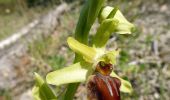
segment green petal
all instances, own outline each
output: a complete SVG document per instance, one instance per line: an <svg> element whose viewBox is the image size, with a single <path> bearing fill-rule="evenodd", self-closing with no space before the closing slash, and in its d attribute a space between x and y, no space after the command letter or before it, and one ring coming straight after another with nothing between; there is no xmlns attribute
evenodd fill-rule
<svg viewBox="0 0 170 100"><path fill-rule="evenodd" d="M56 96L55 95L48 85L47 85L41 77L36 73L35 74L35 79L36 83L32 90L33 95L34 99L35 100L57 100Z"/></svg>
<svg viewBox="0 0 170 100"><path fill-rule="evenodd" d="M119 21L118 27L117 27L115 32L121 34L130 34L134 29L134 25L127 20L120 11L121 10L117 10L116 14L114 15L113 19L115 19ZM103 8L100 14L99 18L100 22L102 22L107 19L109 15L114 9L115 8L111 7L107 6L108 7Z"/></svg>
<svg viewBox="0 0 170 100"><path fill-rule="evenodd" d="M96 34L95 34L94 38L93 42L94 40L94 45L97 49L98 48L104 47L109 39L110 36L112 32L114 32L117 26L118 22L118 20L114 19L107 19L103 21L98 29Z"/></svg>
<svg viewBox="0 0 170 100"><path fill-rule="evenodd" d="M127 93L132 93L133 91L133 90L132 86L130 82L121 78L117 75L116 74L116 73L112 71L111 75L112 77L116 77L116 78L120 79L121 83L120 91Z"/></svg>
<svg viewBox="0 0 170 100"><path fill-rule="evenodd" d="M134 29L135 29L133 24L127 23L119 23L117 27L115 32L119 34L128 34L132 33Z"/></svg>
<svg viewBox="0 0 170 100"><path fill-rule="evenodd" d="M83 56L83 57L87 62L92 63L93 62L96 55L96 52L94 48L90 47L87 46L79 42L73 38L72 37L68 37L67 41L70 48L75 52Z"/></svg>
<svg viewBox="0 0 170 100"><path fill-rule="evenodd" d="M63 69L58 70L48 73L46 77L47 83L55 85L60 85L70 83L81 82L85 81L90 72L91 70L92 72L92 68L91 65L82 62L80 63L81 62L74 64L68 67L63 68Z"/></svg>
<svg viewBox="0 0 170 100"><path fill-rule="evenodd" d="M99 61L105 61L103 62L114 64L112 65L116 64L116 60L119 54L119 50L112 50L114 51L109 51L99 58Z"/></svg>

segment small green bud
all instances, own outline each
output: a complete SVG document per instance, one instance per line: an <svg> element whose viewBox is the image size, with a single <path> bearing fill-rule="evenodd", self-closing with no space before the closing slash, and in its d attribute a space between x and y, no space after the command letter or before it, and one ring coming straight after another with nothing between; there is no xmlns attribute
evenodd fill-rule
<svg viewBox="0 0 170 100"><path fill-rule="evenodd" d="M114 16L115 17L110 18L109 16L109 19L114 19L118 20L118 22L117 26L115 30L115 33L124 34L128 34L132 33L132 32L134 29L134 25L127 20L120 11L121 10L117 10ZM101 24L104 20L108 19L108 17L110 14L115 8L108 6L107 6L103 8L100 13L99 17L99 21Z"/></svg>

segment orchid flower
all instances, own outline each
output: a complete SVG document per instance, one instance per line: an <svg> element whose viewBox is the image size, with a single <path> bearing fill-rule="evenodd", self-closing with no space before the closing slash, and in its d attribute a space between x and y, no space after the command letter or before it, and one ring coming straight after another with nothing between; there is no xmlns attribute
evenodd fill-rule
<svg viewBox="0 0 170 100"><path fill-rule="evenodd" d="M59 86L65 84L83 82L87 82L90 75L92 75L96 68L96 65L100 62L108 63L114 65L116 64L116 60L119 55L119 50L112 50L108 51L106 47L107 42L109 39L112 33L125 34L131 34L133 29L134 29L134 25L129 22L117 8L115 8L107 6L102 9L100 9L104 2L104 0L97 0L99 5L95 6L96 2L95 0L88 0L81 13L81 14L75 33L75 39L72 37L68 37L67 41L68 45L75 53L81 59L78 60L73 64L58 70L53 71L47 74L46 78L46 82L45 82L38 77L37 79L36 77L37 85L35 87L33 92L39 96L40 97L38 93L42 91L40 91L43 83L46 87L48 91L52 92L46 83ZM115 77L119 79L121 83L120 90L121 91L126 93L130 93L133 91L131 83L129 81L125 80L120 77L113 71L110 75L111 77ZM100 25L97 30L96 34L94 36L92 46L89 46L87 40L89 31L97 16L99 17L99 21ZM55 98L54 94L51 97ZM96 7L94 10L93 6ZM83 32L82 34L79 32ZM85 28L82 27L84 26Z"/></svg>
<svg viewBox="0 0 170 100"><path fill-rule="evenodd" d="M108 51L102 48L103 49L99 49L94 47L90 47L79 42L73 38L71 37L70 36L67 40L69 46L74 52L79 54L82 55L82 56L84 60L80 62L74 64L64 68L60 70L58 70L48 73L46 78L47 82L47 83L55 85L59 85L71 83L78 82L85 82L95 69L96 64L101 61L103 61L107 63L114 64L112 65L116 64L116 57L118 56L119 52L119 50L116 50ZM116 77L120 79L122 84L120 90L123 92L132 92L132 88L131 84L127 81L121 78L117 75L116 75L114 71L111 74L112 77Z"/></svg>
<svg viewBox="0 0 170 100"><path fill-rule="evenodd" d="M94 37L94 42L93 47L90 47L86 45L81 43L74 39L75 38L69 37L67 40L67 42L70 48L76 53L82 56L83 58L83 60L74 64L59 70L58 70L48 73L46 77L47 83L55 85L59 85L71 83L80 82L85 82L95 69L96 64L101 61L115 65L116 63L116 59L119 54L119 50L115 50L109 51L106 50L105 46L112 32L113 33L114 32L122 34L123 32L124 34L126 33L130 34L131 33L131 29L134 27L131 23L127 21L120 11L118 10L113 17L107 18L111 12L114 11L114 8L110 7L104 7L100 15L101 19L100 20L101 24L97 31L96 35ZM132 92L132 88L131 83L121 78L113 71L111 74L112 77L116 77L120 79L122 84L120 88L121 91L130 93Z"/></svg>

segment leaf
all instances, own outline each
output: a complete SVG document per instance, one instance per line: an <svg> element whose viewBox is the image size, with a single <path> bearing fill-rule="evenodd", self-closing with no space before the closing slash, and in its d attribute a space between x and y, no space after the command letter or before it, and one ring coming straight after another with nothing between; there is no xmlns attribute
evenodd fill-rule
<svg viewBox="0 0 170 100"><path fill-rule="evenodd" d="M90 3L86 2L81 11L80 16L78 22L76 26L75 35L75 37L79 42L87 44L88 40L88 34L90 33L88 33L90 29L87 30L86 26L87 28L87 20L89 9L89 4Z"/></svg>
<svg viewBox="0 0 170 100"><path fill-rule="evenodd" d="M56 96L55 95L48 85L46 84L40 76L40 74L39 76L36 72L35 74L35 79L36 83L32 90L33 95L34 99L35 100L57 100Z"/></svg>
<svg viewBox="0 0 170 100"><path fill-rule="evenodd" d="M114 19L107 19L103 21L100 26L97 30L97 32L94 37L94 38L93 42L94 40L94 45L96 48L100 48L104 47L109 39L112 32L114 32L115 28L116 29L118 22L118 20Z"/></svg>
<svg viewBox="0 0 170 100"><path fill-rule="evenodd" d="M117 75L116 74L116 73L112 71L111 75L112 77L116 77L116 78L120 79L121 83L120 91L127 93L132 93L133 91L133 89L131 83L126 80L125 80L121 78Z"/></svg>
<svg viewBox="0 0 170 100"><path fill-rule="evenodd" d="M89 4L89 8L87 21L87 25L91 26L94 22L100 11L104 4L104 2L107 0L88 0Z"/></svg>
<svg viewBox="0 0 170 100"><path fill-rule="evenodd" d="M83 10L82 8L81 12L78 22L77 27L76 25L75 38L80 42L86 44L88 44L88 38L89 32L91 28L91 27L96 19L100 11L104 4L105 0L87 0L87 1L83 7Z"/></svg>
<svg viewBox="0 0 170 100"><path fill-rule="evenodd" d="M87 62L92 63L93 62L96 55L96 52L94 48L90 47L87 46L79 42L73 38L71 37L70 36L67 40L69 47L75 52L82 56L83 56L83 57Z"/></svg>
<svg viewBox="0 0 170 100"><path fill-rule="evenodd" d="M80 62L77 63L72 65L59 70L58 70L48 73L46 77L47 83L55 85L60 85L70 83L82 82L86 80L87 77L89 72L92 71L92 67L88 64L83 62L80 63Z"/></svg>

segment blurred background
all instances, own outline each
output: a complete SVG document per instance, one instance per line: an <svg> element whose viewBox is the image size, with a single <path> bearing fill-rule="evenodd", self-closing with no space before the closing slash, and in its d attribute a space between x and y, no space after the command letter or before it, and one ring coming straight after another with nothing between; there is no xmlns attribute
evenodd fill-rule
<svg viewBox="0 0 170 100"><path fill-rule="evenodd" d="M33 100L31 92L32 87L34 84L33 72L36 72L45 77L45 76L49 71L59 69L70 64L74 58L74 53L67 47L66 38L73 35L78 18L80 10L85 0L0 0L0 100ZM119 35L113 34L108 43L108 49L115 48L121 48L121 51L118 63L115 70L118 74L132 83L134 91L131 95L122 93L122 100L170 100L170 0L108 0L107 4L111 6L118 6L123 13L130 22L134 23L137 28L133 34L129 35ZM85 85L83 82L79 87L75 96L75 100L86 100L86 90ZM59 97L66 87L65 85L58 87L54 87L57 95ZM96 29L97 25L95 24L92 30L92 34Z"/></svg>

